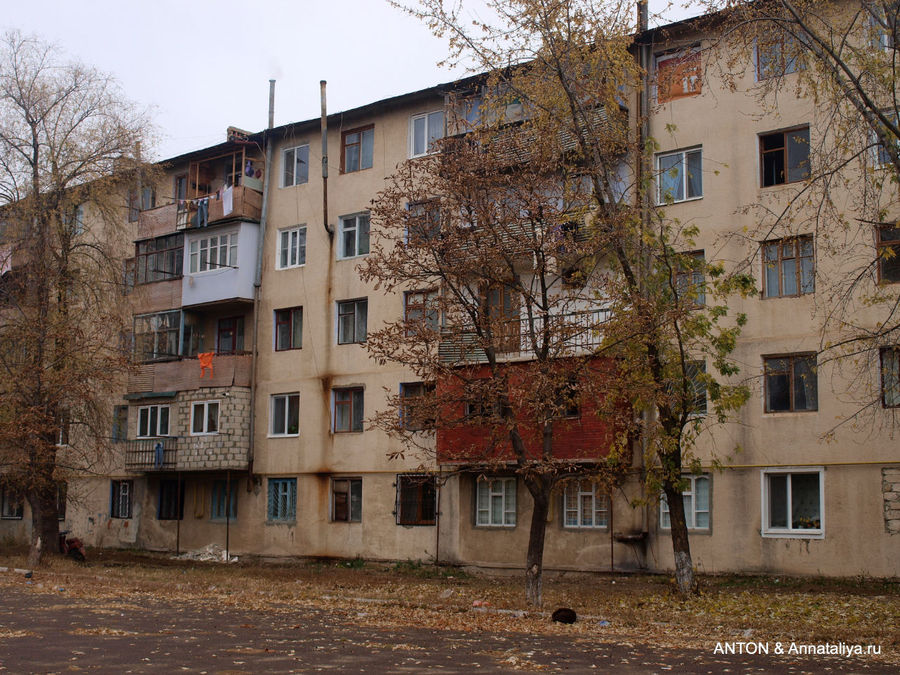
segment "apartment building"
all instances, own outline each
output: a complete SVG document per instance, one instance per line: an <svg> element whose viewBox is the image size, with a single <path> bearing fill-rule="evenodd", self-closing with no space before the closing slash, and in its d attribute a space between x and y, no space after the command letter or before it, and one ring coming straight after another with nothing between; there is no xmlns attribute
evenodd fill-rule
<svg viewBox="0 0 900 675"><path fill-rule="evenodd" d="M369 203L402 161L429 153L429 142L446 134L455 82L388 99L327 117L327 201L322 176L321 120L313 119L254 134L230 129L225 143L166 161L163 180L141 189L127 215L134 237L134 354L138 365L115 408L119 456L109 477L86 478L71 487L66 524L90 545L184 551L216 543L235 554L431 560L488 567L521 567L528 538L530 496L516 475L460 471L452 452L461 432L438 434L433 456L392 458L396 442L366 423L394 392L414 395L425 387L409 370L374 362L364 347L367 332L418 307L416 294L385 293L360 280L356 266L370 251ZM694 562L702 572L759 571L805 574L898 576L900 566L900 462L891 437L897 363L893 350L884 350L866 387L881 403L862 424L839 426L860 408L850 393L855 376L836 362L818 362L822 338L820 280L848 272L848 260L818 244L816 230L801 220L763 232L754 204L778 211L809 176L809 154L827 135L827 122L809 99L782 95L773 111L754 95L772 63L760 50L732 88L707 65L710 38L688 22L650 33L654 80L648 133L660 144L654 159L660 201L668 217L698 226L696 255L729 264L749 259L761 293L733 303L748 319L734 354L754 392L738 419L701 436L696 449L704 471L687 477L684 499ZM549 516L544 561L548 570L672 569L667 505L654 499L640 504L642 489L637 476L608 496L591 481L572 481L558 492ZM565 431L576 444L592 438L598 459L605 455L606 424L584 407ZM0 536L25 536L22 506L4 492ZM874 326L880 308L873 306L859 320ZM859 246L875 260L875 234ZM891 270L882 270L881 282L892 282Z"/></svg>

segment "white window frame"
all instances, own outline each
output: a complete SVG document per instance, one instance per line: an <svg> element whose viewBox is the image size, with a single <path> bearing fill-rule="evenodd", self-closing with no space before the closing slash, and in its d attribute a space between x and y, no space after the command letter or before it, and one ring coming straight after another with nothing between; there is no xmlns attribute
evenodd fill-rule
<svg viewBox="0 0 900 675"><path fill-rule="evenodd" d="M138 407L138 413L136 438L140 439L145 438L151 438L166 437L170 435L171 417L171 410L169 405L149 405ZM143 420L146 410L147 433L142 433ZM155 420L156 421L155 428L153 428L153 413L154 409L156 413ZM163 429L162 414L165 410L165 429Z"/></svg>
<svg viewBox="0 0 900 675"><path fill-rule="evenodd" d="M656 182L656 193L657 205L663 206L667 205L698 200L703 198L703 183L702 174L703 168L702 145L669 152L663 152L655 155ZM662 175L672 170L671 168L664 171L660 168L660 162L663 158L680 156L681 160L680 165L679 177L681 181L682 198L677 199L673 196L670 202L662 192ZM688 155L699 154L700 158L700 192L696 195L688 196L688 189L690 184L688 180Z"/></svg>
<svg viewBox="0 0 900 675"><path fill-rule="evenodd" d="M307 228L305 224L282 229L278 231L276 258L276 270L284 270L305 266L306 262L307 236ZM282 264L282 257L286 258L286 263Z"/></svg>
<svg viewBox="0 0 900 675"><path fill-rule="evenodd" d="M370 216L369 212L360 212L339 217L339 227L338 258L339 260L358 258L369 254L371 248L370 235ZM353 252L349 254L345 247L345 234L354 230L354 237ZM364 217L366 225L366 250L360 253L360 246L361 240L360 235L362 231L361 221Z"/></svg>
<svg viewBox="0 0 900 675"><path fill-rule="evenodd" d="M690 496L690 507L685 507L685 518L688 529L698 531L711 531L711 509L712 505L711 480L710 476L706 474L700 475L683 475L681 479L688 482L687 488L682 491L682 498ZM668 531L671 529L668 504L664 492L660 495L659 514L659 523L660 529ZM707 501L705 510L697 507L697 498L696 484L698 480L705 480L707 484ZM697 526L697 513L706 513L708 525L704 526Z"/></svg>
<svg viewBox="0 0 900 675"><path fill-rule="evenodd" d="M295 146L282 150L282 166L280 187L291 187L308 183L309 179L309 170L310 166L309 159L309 143L303 143ZM306 154L306 175L304 179L299 181L296 170L296 152L305 148ZM293 153L291 160L292 164L292 179L289 184L286 179L288 163L288 153Z"/></svg>
<svg viewBox="0 0 900 675"><path fill-rule="evenodd" d="M206 236L192 239L188 242L189 256L189 262L188 267L190 275L197 275L237 267L238 231L233 231L214 234L210 234ZM216 237L216 259L215 264L211 264L211 259L209 255L210 248L209 241L212 237ZM200 250L207 250L207 257L205 267L201 270ZM220 262L222 246L221 242L222 238L226 239L225 251L225 263ZM206 242L206 247L202 246L202 242Z"/></svg>
<svg viewBox="0 0 900 675"><path fill-rule="evenodd" d="M435 152L431 147L429 140L435 141L442 139L445 135L446 126L445 124L446 116L443 109L439 109L412 115L409 122L409 157L413 158L426 156ZM424 136L423 140L424 151L416 153L416 131L415 129L417 120L424 120L423 132ZM440 114L440 128L438 136L431 137L431 127L434 122L433 117Z"/></svg>
<svg viewBox="0 0 900 675"><path fill-rule="evenodd" d="M269 433L270 437L294 437L299 436L299 403L300 399L298 391L289 393L273 394L270 398ZM296 400L297 414L297 432L289 432L290 408L292 400ZM276 407L280 405L284 407L284 428L280 430L275 429L275 421Z"/></svg>
<svg viewBox="0 0 900 675"><path fill-rule="evenodd" d="M196 436L217 435L221 426L221 402L218 400L207 400L205 401L195 401L191 403L190 436ZM211 432L208 428L208 409L211 404L216 404L216 429ZM202 406L203 413L203 431L194 431L194 421L197 408Z"/></svg>
<svg viewBox="0 0 900 675"><path fill-rule="evenodd" d="M517 512L516 514L517 481L515 477L480 477L476 480L475 489L475 527L493 527L512 528L516 526ZM494 522L492 516L491 501L496 497L501 500L502 522ZM483 503L483 497L487 497L487 503ZM481 486L487 486L483 491Z"/></svg>
<svg viewBox="0 0 900 675"><path fill-rule="evenodd" d="M814 467L788 467L768 468L760 470L761 484L761 536L768 538L788 538L825 539L825 469L821 466ZM817 474L819 482L819 528L794 528L791 523L792 513L792 476L799 474ZM770 514L769 509L769 478L776 475L788 475L787 489L788 527L769 527Z"/></svg>
<svg viewBox="0 0 900 675"><path fill-rule="evenodd" d="M598 493L598 484L588 479L578 479L567 482L564 488L562 496L563 529L607 529L609 521L610 502L609 495L602 491ZM590 498L590 508L591 524L585 524L584 501L585 496ZM570 508L569 499L570 495L574 496L574 508ZM574 514L575 522L570 524L569 518L570 514ZM602 513L602 522L598 522L600 517Z"/></svg>

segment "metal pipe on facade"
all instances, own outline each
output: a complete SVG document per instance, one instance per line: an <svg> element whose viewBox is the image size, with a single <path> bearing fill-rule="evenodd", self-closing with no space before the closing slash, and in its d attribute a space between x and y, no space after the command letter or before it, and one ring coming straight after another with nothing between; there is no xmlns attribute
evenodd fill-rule
<svg viewBox="0 0 900 675"><path fill-rule="evenodd" d="M264 134L265 156L265 182L263 190L257 249L257 256L254 283L254 298L253 302L254 324L252 335L251 366L249 434L248 451L248 473L251 478L253 473L255 428L255 396L257 387L259 315L260 293L265 239L269 202L269 196L274 178L273 163L273 145L272 130L274 126L274 103L275 79L269 79L269 100L268 127ZM248 480L248 492L252 487L252 480Z"/></svg>
<svg viewBox="0 0 900 675"><path fill-rule="evenodd" d="M323 218L323 226L331 240L335 231L329 227L328 220L328 162L327 139L327 125L326 80L320 80L320 87L321 117L321 138L322 170Z"/></svg>

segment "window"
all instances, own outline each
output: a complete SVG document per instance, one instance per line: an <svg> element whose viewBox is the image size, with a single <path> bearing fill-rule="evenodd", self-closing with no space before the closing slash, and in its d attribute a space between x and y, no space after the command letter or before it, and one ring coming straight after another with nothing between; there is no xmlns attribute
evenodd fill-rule
<svg viewBox="0 0 900 675"><path fill-rule="evenodd" d="M234 520L237 516L237 496L238 490L233 482L226 480L214 480L212 484L210 517L214 520ZM230 505L226 513L226 504Z"/></svg>
<svg viewBox="0 0 900 675"><path fill-rule="evenodd" d="M73 236L77 236L84 233L84 204L79 204L71 209L65 216L64 223L69 232Z"/></svg>
<svg viewBox="0 0 900 675"><path fill-rule="evenodd" d="M369 254L369 214L358 214L340 217L340 244L339 258L348 258Z"/></svg>
<svg viewBox="0 0 900 675"><path fill-rule="evenodd" d="M364 405L364 390L360 388L333 389L333 429L334 433L355 432L363 432Z"/></svg>
<svg viewBox="0 0 900 675"><path fill-rule="evenodd" d="M404 292L404 318L406 325L406 335L418 334L423 327L433 331L439 330L440 319L437 305L438 295L437 290Z"/></svg>
<svg viewBox="0 0 900 675"><path fill-rule="evenodd" d="M698 149L674 152L657 156L658 187L658 203L662 204L685 201L702 197L702 150Z"/></svg>
<svg viewBox="0 0 900 675"><path fill-rule="evenodd" d="M140 407L138 411L139 418L138 425L137 438L150 438L169 435L169 419L170 409L168 405L153 405Z"/></svg>
<svg viewBox="0 0 900 675"><path fill-rule="evenodd" d="M396 521L398 525L434 525L436 521L436 480L434 476L425 474L403 474L397 476L397 486Z"/></svg>
<svg viewBox="0 0 900 675"><path fill-rule="evenodd" d="M761 81L770 78L789 74L804 69L800 46L792 36L781 33L777 33L766 38L758 40L756 47L756 68L757 80Z"/></svg>
<svg viewBox="0 0 900 675"><path fill-rule="evenodd" d="M113 480L111 483L111 494L110 517L118 519L128 519L132 517L132 506L133 484L133 480Z"/></svg>
<svg viewBox="0 0 900 675"><path fill-rule="evenodd" d="M118 442L127 440L128 428L128 410L129 406L125 405L114 406L113 411L111 441Z"/></svg>
<svg viewBox="0 0 900 675"><path fill-rule="evenodd" d="M299 432L299 393L273 395L270 399L271 418L270 433L274 436L296 436Z"/></svg>
<svg viewBox="0 0 900 675"><path fill-rule="evenodd" d="M657 102L662 103L680 98L701 94L702 79L701 52L694 50L683 50L659 55L656 58L657 78Z"/></svg>
<svg viewBox="0 0 900 675"><path fill-rule="evenodd" d="M134 316L134 339L135 357L137 361L143 362L166 358L176 358L179 354L178 346L181 321L181 313L179 309L170 311Z"/></svg>
<svg viewBox="0 0 900 675"><path fill-rule="evenodd" d="M269 521L296 521L296 478L271 478L268 482L269 487L267 516Z"/></svg>
<svg viewBox="0 0 900 675"><path fill-rule="evenodd" d="M432 199L408 204L408 216L406 236L406 244L414 243L421 244L440 239L441 231L441 215L439 199Z"/></svg>
<svg viewBox="0 0 900 675"><path fill-rule="evenodd" d="M12 489L4 485L0 485L0 518L5 519L22 519L24 514L24 503L21 497Z"/></svg>
<svg viewBox="0 0 900 675"><path fill-rule="evenodd" d="M764 358L765 380L765 412L817 411L817 371L815 354L800 354Z"/></svg>
<svg viewBox="0 0 900 675"><path fill-rule="evenodd" d="M293 308L285 309L275 311L275 347L276 351L281 351L295 349L300 349L302 346L302 317L303 319L302 307L297 307Z"/></svg>
<svg viewBox="0 0 900 675"><path fill-rule="evenodd" d="M139 284L175 279L181 277L183 265L183 234L178 233L137 242L134 266L135 282Z"/></svg>
<svg viewBox="0 0 900 675"><path fill-rule="evenodd" d="M476 526L514 527L516 523L516 478L489 478L479 477L476 486Z"/></svg>
<svg viewBox="0 0 900 675"><path fill-rule="evenodd" d="M71 417L67 411L61 411L57 419L58 423L57 432L56 445L61 446L67 446L69 443L69 436L71 421Z"/></svg>
<svg viewBox="0 0 900 675"><path fill-rule="evenodd" d="M771 241L763 243L764 278L764 297L776 297L795 296L815 292L813 236L804 236Z"/></svg>
<svg viewBox="0 0 900 675"><path fill-rule="evenodd" d="M563 495L564 513L563 527L568 528L608 528L609 498L606 493L598 490L598 485L589 479L567 481Z"/></svg>
<svg viewBox="0 0 900 675"><path fill-rule="evenodd" d="M286 269L305 265L306 261L306 239L307 231L306 226L299 226L287 229L280 230L278 238L277 269Z"/></svg>
<svg viewBox="0 0 900 675"><path fill-rule="evenodd" d="M217 355L223 355L238 354L244 351L244 316L220 318L217 323Z"/></svg>
<svg viewBox="0 0 900 675"><path fill-rule="evenodd" d="M879 282L886 283L893 283L900 282L900 228L888 227L878 227L876 231L876 242L878 277Z"/></svg>
<svg viewBox="0 0 900 675"><path fill-rule="evenodd" d="M410 157L420 157L435 151L434 143L444 137L444 115L443 110L415 115L410 120Z"/></svg>
<svg viewBox="0 0 900 675"><path fill-rule="evenodd" d="M690 403L691 407L690 414L700 416L704 416L708 413L707 402L707 385L704 377L706 373L706 365L704 361L688 361L686 365L686 376L690 382L690 385L693 391L693 399Z"/></svg>
<svg viewBox="0 0 900 675"><path fill-rule="evenodd" d="M187 196L187 175L179 175L174 178L173 188L174 198L176 202L185 200Z"/></svg>
<svg viewBox="0 0 900 675"><path fill-rule="evenodd" d="M57 482L56 497L57 517L59 521L63 521L66 519L67 499L67 484L65 481Z"/></svg>
<svg viewBox="0 0 900 675"><path fill-rule="evenodd" d="M128 222L135 222L139 219L139 215L141 211L147 210L155 208L155 190L151 187L143 187L139 193L137 189L131 189L128 193Z"/></svg>
<svg viewBox="0 0 900 675"><path fill-rule="evenodd" d="M367 325L367 299L357 299L359 300L343 301L338 303L338 344L364 343L366 339Z"/></svg>
<svg viewBox="0 0 900 675"><path fill-rule="evenodd" d="M193 402L191 410L191 435L200 435L217 434L219 426L219 401Z"/></svg>
<svg viewBox="0 0 900 675"><path fill-rule="evenodd" d="M554 415L566 418L577 418L581 416L579 389L577 379L574 375L569 375L567 382L557 388L554 404Z"/></svg>
<svg viewBox="0 0 900 675"><path fill-rule="evenodd" d="M896 407L900 406L900 347L893 346L880 349L882 403L883 407L888 408Z"/></svg>
<svg viewBox="0 0 900 675"><path fill-rule="evenodd" d="M824 534L823 518L824 508L823 494L824 470L817 468L812 470L770 469L762 470L762 508L763 536L789 536L822 538Z"/></svg>
<svg viewBox="0 0 900 675"><path fill-rule="evenodd" d="M521 326L519 304L519 295L513 288L494 286L484 290L484 304L482 308L485 320L490 323L490 328L493 334L495 347L499 352L514 352L519 351L521 344Z"/></svg>
<svg viewBox="0 0 900 675"><path fill-rule="evenodd" d="M681 478L684 483L682 495L686 522L688 529L708 530L710 526L710 480L708 476L699 476L687 475ZM665 529L671 529L669 510L665 495L663 494L660 501L660 528Z"/></svg>
<svg viewBox="0 0 900 675"><path fill-rule="evenodd" d="M305 144L292 148L283 151L283 176L282 187L287 187L302 184L308 182L309 160L309 145Z"/></svg>
<svg viewBox="0 0 900 675"><path fill-rule="evenodd" d="M160 481L159 492L157 518L159 520L182 520L184 511L184 481L180 481L172 479L165 479Z"/></svg>
<svg viewBox="0 0 900 675"><path fill-rule="evenodd" d="M761 186L765 187L801 181L810 177L810 145L809 126L796 129L773 133L760 136L760 146Z"/></svg>
<svg viewBox="0 0 900 675"><path fill-rule="evenodd" d="M425 397L434 394L434 385L421 382L400 384L401 411L401 423L404 428L411 431L419 431L434 428L434 419L428 410L428 401Z"/></svg>
<svg viewBox="0 0 900 675"><path fill-rule="evenodd" d="M220 269L237 267L237 257L238 237L237 232L215 235L189 241L190 274L195 274Z"/></svg>
<svg viewBox="0 0 900 675"><path fill-rule="evenodd" d="M705 257L703 250L681 254L682 259L676 270L675 277L675 285L680 299L686 304L692 304L696 306L705 306L705 279L704 275Z"/></svg>
<svg viewBox="0 0 900 675"><path fill-rule="evenodd" d="M362 478L334 478L332 482L332 521L339 522L361 522L362 495Z"/></svg>
<svg viewBox="0 0 900 675"><path fill-rule="evenodd" d="M370 168L373 164L374 138L374 127L370 126L347 131L342 134L341 172L348 173Z"/></svg>

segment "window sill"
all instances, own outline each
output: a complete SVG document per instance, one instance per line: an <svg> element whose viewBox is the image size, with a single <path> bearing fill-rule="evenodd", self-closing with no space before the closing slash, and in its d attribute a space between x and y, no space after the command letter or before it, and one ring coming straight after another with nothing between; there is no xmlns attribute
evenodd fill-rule
<svg viewBox="0 0 900 675"><path fill-rule="evenodd" d="M513 530L516 526L515 524L509 525L497 525L479 524L475 524L474 527L479 530Z"/></svg>
<svg viewBox="0 0 900 675"><path fill-rule="evenodd" d="M271 439L284 438L299 438L299 432L295 433L277 434L271 433L267 434L267 438Z"/></svg>
<svg viewBox="0 0 900 675"><path fill-rule="evenodd" d="M340 346L349 345L364 345L366 341L361 341L363 342L339 342L336 344Z"/></svg>
<svg viewBox="0 0 900 675"><path fill-rule="evenodd" d="M774 184L770 185L760 185L759 188L761 190L769 190L775 188L781 188L792 185L802 184L809 180L808 176L807 178L781 183Z"/></svg>
<svg viewBox="0 0 900 675"><path fill-rule="evenodd" d="M217 432L193 432L189 435L192 437L204 437L215 436L219 435L219 432L215 431Z"/></svg>
<svg viewBox="0 0 900 675"><path fill-rule="evenodd" d="M364 254L359 254L351 256L338 256L337 259L338 261L349 260L353 260L365 257L369 255L369 253L362 253Z"/></svg>
<svg viewBox="0 0 900 675"><path fill-rule="evenodd" d="M563 531L582 532L589 531L604 532L608 532L608 525L600 526L583 526L563 525Z"/></svg>
<svg viewBox="0 0 900 675"><path fill-rule="evenodd" d="M210 517L209 522L219 524L224 524L227 522L235 523L237 519L237 516L227 519L224 517Z"/></svg>
<svg viewBox="0 0 900 675"><path fill-rule="evenodd" d="M768 296L761 293L761 299L765 301L771 300L786 299L797 299L802 298L808 296L812 296L815 294L815 290L810 291L798 294L784 295L785 294Z"/></svg>
<svg viewBox="0 0 900 675"><path fill-rule="evenodd" d="M302 264L290 265L283 267L276 267L276 271L283 271L302 268L306 266L306 263L300 263Z"/></svg>
<svg viewBox="0 0 900 675"><path fill-rule="evenodd" d="M825 539L824 530L791 530L779 531L764 531L760 533L763 538L776 538L805 539Z"/></svg>
<svg viewBox="0 0 900 675"><path fill-rule="evenodd" d="M778 411L763 411L763 415L769 417L784 417L803 416L818 412L818 408L813 410L793 411L792 410Z"/></svg>
<svg viewBox="0 0 900 675"><path fill-rule="evenodd" d="M1 516L0 520L12 521L19 520L23 520L23 516Z"/></svg>
<svg viewBox="0 0 900 675"><path fill-rule="evenodd" d="M303 182L289 185L279 185L279 189L287 189L304 185L308 185L309 181L308 180Z"/></svg>
<svg viewBox="0 0 900 675"><path fill-rule="evenodd" d="M291 347L287 348L283 348L279 349L277 347L274 351L277 353L295 351L301 350L303 348L301 347Z"/></svg>
<svg viewBox="0 0 900 675"><path fill-rule="evenodd" d="M333 435L339 436L346 435L360 435L366 432L364 430L360 430L356 431L352 430L348 431L341 431L336 430L332 431Z"/></svg>
<svg viewBox="0 0 900 675"><path fill-rule="evenodd" d="M703 199L703 195L698 196L679 200L674 200L671 202L657 202L655 206L662 208L679 204L698 201Z"/></svg>
<svg viewBox="0 0 900 675"><path fill-rule="evenodd" d="M693 535L712 535L711 528L693 528L689 527L687 531ZM658 531L660 535L671 536L671 528L664 528L660 527Z"/></svg>
<svg viewBox="0 0 900 675"><path fill-rule="evenodd" d="M265 523L266 526L296 526L296 518L291 520L266 520Z"/></svg>

